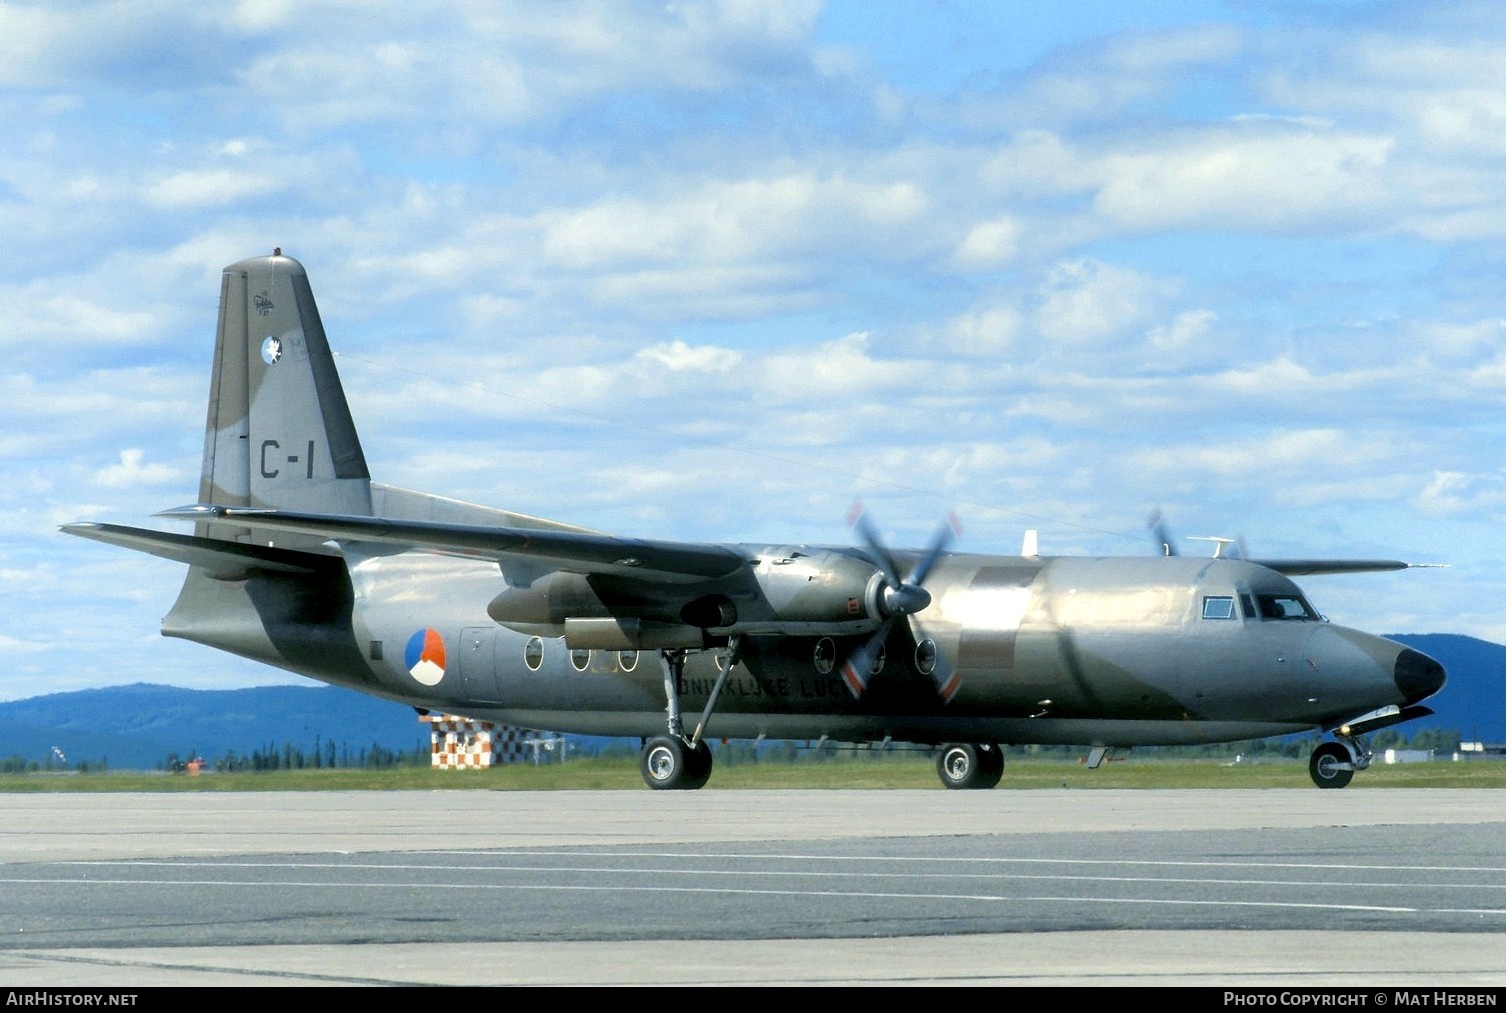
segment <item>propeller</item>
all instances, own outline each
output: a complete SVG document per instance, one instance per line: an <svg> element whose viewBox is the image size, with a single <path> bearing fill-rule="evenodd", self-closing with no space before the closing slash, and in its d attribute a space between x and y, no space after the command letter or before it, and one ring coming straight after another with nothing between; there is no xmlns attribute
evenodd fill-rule
<svg viewBox="0 0 1506 1013"><path fill-rule="evenodd" d="M1147 519L1147 527L1151 531L1157 547L1161 554L1167 556L1175 556L1179 554L1178 550L1160 509L1158 506L1152 512Z"/></svg>
<svg viewBox="0 0 1506 1013"><path fill-rule="evenodd" d="M847 658L842 667L842 677L855 698L860 697L892 629L902 618L921 612L931 604L932 598L923 586L933 567L961 530L954 513L939 527L929 546L906 578L901 577L892 555L884 544L866 511L859 502L849 511L848 520L864 541L865 555L878 567L882 582L876 591L874 604L882 617L880 625L860 647ZM934 660L931 673L944 700L950 700L958 685L949 665L939 657Z"/></svg>
<svg viewBox="0 0 1506 1013"><path fill-rule="evenodd" d="M1161 509L1157 506L1147 518L1147 527L1151 531L1157 547L1161 554L1168 556L1178 556L1179 551L1166 523ZM1213 558L1229 558L1247 560L1248 556L1243 535L1233 538L1210 536L1187 536L1193 540L1213 542L1215 546L1213 554Z"/></svg>

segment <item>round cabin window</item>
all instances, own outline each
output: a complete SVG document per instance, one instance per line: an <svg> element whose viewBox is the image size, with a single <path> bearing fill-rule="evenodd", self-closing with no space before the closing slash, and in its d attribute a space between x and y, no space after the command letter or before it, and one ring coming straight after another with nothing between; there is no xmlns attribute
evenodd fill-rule
<svg viewBox="0 0 1506 1013"><path fill-rule="evenodd" d="M915 652L915 667L921 674L930 675L934 673L938 658L938 652L935 642L929 638L925 638L917 644Z"/></svg>
<svg viewBox="0 0 1506 1013"><path fill-rule="evenodd" d="M817 672L823 675L829 674L835 666L836 654L836 648L832 638L824 637L817 641L814 650L813 663Z"/></svg>

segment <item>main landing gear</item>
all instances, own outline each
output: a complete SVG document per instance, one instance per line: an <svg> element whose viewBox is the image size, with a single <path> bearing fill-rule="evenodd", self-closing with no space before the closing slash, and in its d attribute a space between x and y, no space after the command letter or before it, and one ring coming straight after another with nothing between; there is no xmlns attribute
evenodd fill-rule
<svg viewBox="0 0 1506 1013"><path fill-rule="evenodd" d="M948 789L961 790L995 788L1001 779L1005 763L1004 754L998 745L991 743L953 743L943 745L937 756L937 771L944 786Z"/></svg>
<svg viewBox="0 0 1506 1013"><path fill-rule="evenodd" d="M651 738L644 744L640 757L640 771L647 786L657 789L698 789L705 785L711 774L713 759L709 746L703 741L692 743L680 736L667 735Z"/></svg>
<svg viewBox="0 0 1506 1013"><path fill-rule="evenodd" d="M667 734L647 739L643 744L640 755L640 772L646 784L655 790L690 790L702 788L708 781L713 767L712 753L702 734L722 688L738 658L740 637L732 636L702 717L691 735L684 734L679 705L678 685L686 654L684 650L661 650L659 656L664 675L668 723Z"/></svg>
<svg viewBox="0 0 1506 1013"><path fill-rule="evenodd" d="M1345 788L1351 781L1355 771L1366 769L1370 764L1373 754L1357 738L1338 736L1335 741L1324 742L1316 747L1310 757L1309 768L1310 776L1317 787L1327 789Z"/></svg>
<svg viewBox="0 0 1506 1013"><path fill-rule="evenodd" d="M709 781L713 764L712 752L701 736L723 686L738 658L740 638L732 636L705 709L693 733L688 736L684 733L679 704L678 686L686 655L686 651L666 649L659 652L666 695L667 733L644 740L640 754L640 773L648 787L657 790L690 790L702 788ZM1000 782L1005 764L1004 752L996 743L946 743L937 754L936 768L943 785L952 790L992 789Z"/></svg>

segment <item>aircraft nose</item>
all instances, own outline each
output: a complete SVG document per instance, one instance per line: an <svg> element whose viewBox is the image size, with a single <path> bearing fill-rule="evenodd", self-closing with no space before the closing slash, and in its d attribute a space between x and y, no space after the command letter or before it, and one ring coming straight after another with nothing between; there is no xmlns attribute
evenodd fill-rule
<svg viewBox="0 0 1506 1013"><path fill-rule="evenodd" d="M1407 647L1398 654L1394 668L1394 681L1408 704L1416 703L1436 693L1444 687L1446 676L1443 666L1431 657Z"/></svg>

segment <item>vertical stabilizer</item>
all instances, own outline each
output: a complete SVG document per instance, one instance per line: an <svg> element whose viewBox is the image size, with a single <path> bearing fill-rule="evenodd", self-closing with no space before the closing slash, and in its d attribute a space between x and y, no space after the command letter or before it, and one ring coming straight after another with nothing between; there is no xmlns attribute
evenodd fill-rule
<svg viewBox="0 0 1506 1013"><path fill-rule="evenodd" d="M372 513L369 473L303 265L278 251L271 256L243 260L224 268L199 502L353 515Z"/></svg>

